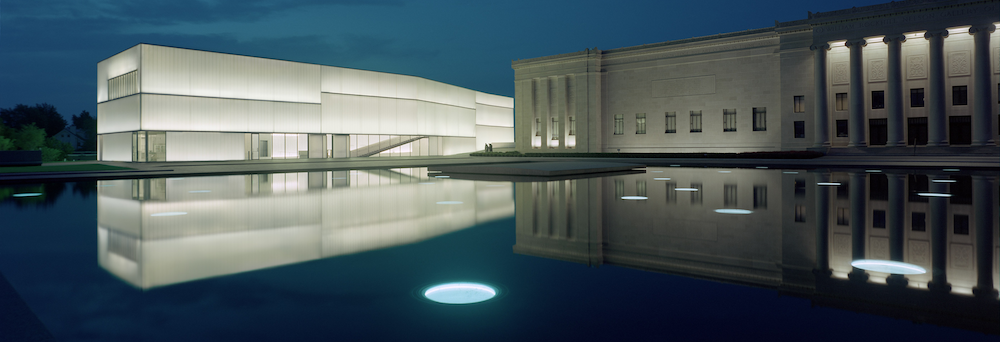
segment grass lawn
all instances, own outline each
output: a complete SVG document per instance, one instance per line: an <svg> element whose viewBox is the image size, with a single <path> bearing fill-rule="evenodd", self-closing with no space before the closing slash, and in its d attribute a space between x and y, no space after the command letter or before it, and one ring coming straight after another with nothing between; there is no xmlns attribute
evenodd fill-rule
<svg viewBox="0 0 1000 342"><path fill-rule="evenodd" d="M93 171L116 170L133 170L132 168L111 166L100 164L79 164L75 165L66 165L44 166L9 167L0 167L0 173L14 173L37 172L57 172L80 171Z"/></svg>

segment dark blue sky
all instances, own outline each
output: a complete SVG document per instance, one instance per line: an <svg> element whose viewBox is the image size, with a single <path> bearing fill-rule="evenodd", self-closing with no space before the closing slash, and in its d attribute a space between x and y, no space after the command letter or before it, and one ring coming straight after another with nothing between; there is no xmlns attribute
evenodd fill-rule
<svg viewBox="0 0 1000 342"><path fill-rule="evenodd" d="M18 104L51 103L66 117L86 110L96 115L96 63L139 42L414 75L490 93L513 96L512 60L578 51L594 47L609 49L772 26L775 20L788 21L807 18L807 11L820 12L887 2L883 0L669 1L521 1L307 0L303 1L211 0L117 1L111 0L7 0L0 2L0 109Z"/></svg>

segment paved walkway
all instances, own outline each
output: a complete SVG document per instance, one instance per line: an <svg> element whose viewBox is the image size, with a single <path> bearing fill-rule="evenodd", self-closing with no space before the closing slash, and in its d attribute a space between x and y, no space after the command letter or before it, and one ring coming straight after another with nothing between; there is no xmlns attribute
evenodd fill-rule
<svg viewBox="0 0 1000 342"><path fill-rule="evenodd" d="M350 158L333 160L329 159L275 160L204 162L133 163L121 162L65 162L46 165L101 164L129 167L136 170L115 171L59 172L15 173L0 174L0 182L22 182L163 177L233 174L290 172L411 167L430 167L448 165L464 165L531 162L561 162L568 161L593 163L598 162L641 164L651 166L706 166L747 167L766 166L770 168L892 168L915 169L956 168L987 170L1000 170L1000 156L829 156L805 160L767 159L637 158L550 158L470 157L466 155L431 157Z"/></svg>

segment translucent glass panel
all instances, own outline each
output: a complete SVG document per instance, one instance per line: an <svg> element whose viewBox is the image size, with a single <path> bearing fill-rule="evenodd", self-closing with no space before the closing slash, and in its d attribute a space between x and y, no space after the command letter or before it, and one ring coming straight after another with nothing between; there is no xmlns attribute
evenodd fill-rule
<svg viewBox="0 0 1000 342"><path fill-rule="evenodd" d="M108 80L110 79L138 69L140 64L140 49L138 45L99 62L97 66L97 102L100 103L108 100Z"/></svg>
<svg viewBox="0 0 1000 342"><path fill-rule="evenodd" d="M476 98L476 92L463 88L418 77L352 69L327 66L322 66L322 92L342 94L371 96L417 100L468 108L475 108Z"/></svg>
<svg viewBox="0 0 1000 342"><path fill-rule="evenodd" d="M315 104L224 99L197 97L142 94L142 129L151 130L258 132L302 132L317 133L320 129L320 105Z"/></svg>
<svg viewBox="0 0 1000 342"><path fill-rule="evenodd" d="M514 129L511 127L504 127L486 126L476 125L476 142L477 150L483 148L484 144L490 143L507 142L513 142Z"/></svg>
<svg viewBox="0 0 1000 342"><path fill-rule="evenodd" d="M105 161L132 161L132 132L123 132L125 133L103 134L101 135L102 143L101 159Z"/></svg>
<svg viewBox="0 0 1000 342"><path fill-rule="evenodd" d="M441 142L442 154L440 155L451 155L463 153L469 153L478 150L476 147L476 138L446 137L441 137L442 143Z"/></svg>
<svg viewBox="0 0 1000 342"><path fill-rule="evenodd" d="M476 114L474 109L445 105L422 101L365 96L359 96L324 93L322 108L322 132L327 133L420 135L433 135L474 137Z"/></svg>
<svg viewBox="0 0 1000 342"><path fill-rule="evenodd" d="M220 160L245 160L244 149L244 133L189 132L166 132L166 161L197 161Z"/></svg>
<svg viewBox="0 0 1000 342"><path fill-rule="evenodd" d="M150 45L142 46L142 91L148 93L186 95L240 99L316 103L320 103L320 66L318 65L244 56Z"/></svg>
<svg viewBox="0 0 1000 342"><path fill-rule="evenodd" d="M514 114L512 108L498 107L488 105L478 104L476 106L476 125L483 125L509 127L513 127L513 120Z"/></svg>
<svg viewBox="0 0 1000 342"><path fill-rule="evenodd" d="M122 75L114 77L108 80L108 99L114 99L136 94L139 90L138 83L139 79L137 70L134 70Z"/></svg>
<svg viewBox="0 0 1000 342"><path fill-rule="evenodd" d="M481 104L498 107L510 108L514 108L514 99L510 97L503 96L479 92L476 92L476 103Z"/></svg>
<svg viewBox="0 0 1000 342"><path fill-rule="evenodd" d="M108 133L140 130L140 114L140 101L138 96L133 96L110 101L98 103L98 134Z"/></svg>

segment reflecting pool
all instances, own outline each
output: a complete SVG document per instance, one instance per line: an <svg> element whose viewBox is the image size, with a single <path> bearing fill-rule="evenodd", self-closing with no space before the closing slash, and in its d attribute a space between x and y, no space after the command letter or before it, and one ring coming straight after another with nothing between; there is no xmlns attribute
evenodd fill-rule
<svg viewBox="0 0 1000 342"><path fill-rule="evenodd" d="M673 166L593 178L555 178L542 182L483 181L416 168L112 180L91 182L0 185L0 281L0 298L21 302L42 328L61 341L376 340L741 340L755 337L783 340L994 340L1000 332L998 296L998 195L996 171L836 170L741 168L710 169ZM25 313L8 308L5 318Z"/></svg>

